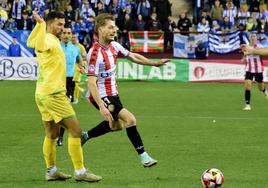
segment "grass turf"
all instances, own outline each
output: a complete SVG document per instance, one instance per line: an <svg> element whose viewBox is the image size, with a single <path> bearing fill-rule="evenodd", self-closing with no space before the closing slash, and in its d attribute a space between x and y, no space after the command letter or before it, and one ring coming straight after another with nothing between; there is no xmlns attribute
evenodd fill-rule
<svg viewBox="0 0 268 188"><path fill-rule="evenodd" d="M149 169L144 169L141 165L138 157L124 131L108 134L90 141L84 147L85 165L97 174L102 175L104 179L98 183L78 183L73 180L62 182L48 182L44 181L45 167L42 154L42 145L44 134L39 113L34 101L34 94L35 82L29 81L0 81L0 89L0 161L0 187L66 187L137 188L196 188L201 187L200 176L205 169L212 167L220 168L225 176L224 188L249 188L268 187L268 178L267 163L268 155L267 118L268 102L254 84L252 92L252 111L246 112L241 110L244 106L244 92L242 84L185 83L171 82L119 82L120 95L123 105L136 115L139 130L147 150L155 158L159 161L158 165ZM101 115L84 100L80 100L79 104L74 106L83 129L90 129L102 120ZM57 149L57 165L60 170L72 174L73 170L67 150L66 134L65 136L64 145Z"/></svg>

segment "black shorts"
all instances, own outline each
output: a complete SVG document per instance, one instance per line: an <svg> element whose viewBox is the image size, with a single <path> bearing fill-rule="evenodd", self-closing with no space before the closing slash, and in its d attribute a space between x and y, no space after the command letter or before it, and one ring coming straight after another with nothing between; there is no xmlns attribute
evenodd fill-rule
<svg viewBox="0 0 268 188"><path fill-rule="evenodd" d="M254 77L255 79L255 81L259 83L263 83L263 73L256 73L246 72L245 79L246 80L253 80Z"/></svg>
<svg viewBox="0 0 268 188"><path fill-rule="evenodd" d="M118 116L119 112L123 109L123 106L120 100L119 96L109 96L102 98L102 99L106 105L106 106L112 115L114 120L116 121L118 120ZM99 108L96 102L94 100L92 103L99 111Z"/></svg>

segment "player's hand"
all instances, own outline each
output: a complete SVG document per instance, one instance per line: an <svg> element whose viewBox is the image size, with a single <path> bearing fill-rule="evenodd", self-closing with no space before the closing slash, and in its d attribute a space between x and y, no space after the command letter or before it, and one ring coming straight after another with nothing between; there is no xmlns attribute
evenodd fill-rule
<svg viewBox="0 0 268 188"><path fill-rule="evenodd" d="M171 60L167 59L161 59L160 62L159 60L155 66L158 67L162 66L169 62Z"/></svg>
<svg viewBox="0 0 268 188"><path fill-rule="evenodd" d="M242 51L245 55L251 54L253 49L255 48L248 46L250 45L242 44L240 47Z"/></svg>
<svg viewBox="0 0 268 188"><path fill-rule="evenodd" d="M44 19L39 15L37 10L34 10L32 11L33 15L34 18L37 23L41 23L44 22Z"/></svg>
<svg viewBox="0 0 268 188"><path fill-rule="evenodd" d="M110 125L112 123L114 119L113 118L109 110L103 105L103 106L98 107L100 108L100 112L103 116L105 119L105 120L109 121Z"/></svg>

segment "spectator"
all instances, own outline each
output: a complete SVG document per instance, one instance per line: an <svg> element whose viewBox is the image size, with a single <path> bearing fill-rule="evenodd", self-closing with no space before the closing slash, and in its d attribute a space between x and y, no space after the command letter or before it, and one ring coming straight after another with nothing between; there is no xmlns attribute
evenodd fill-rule
<svg viewBox="0 0 268 188"><path fill-rule="evenodd" d="M163 27L164 23L168 22L168 17L171 16L171 2L168 0L159 0L157 1L156 2L156 11L157 17Z"/></svg>
<svg viewBox="0 0 268 188"><path fill-rule="evenodd" d="M3 27L5 22L7 21L8 17L8 15L5 9L3 9L0 5L0 23L1 21L0 25L2 26L1 29Z"/></svg>
<svg viewBox="0 0 268 188"><path fill-rule="evenodd" d="M122 31L121 38L121 43L123 46L124 47L128 49L130 49L130 45L129 41L128 32L134 30L134 24L129 14L126 14L124 20L122 27L123 28L118 28Z"/></svg>
<svg viewBox="0 0 268 188"><path fill-rule="evenodd" d="M227 17L229 18L229 22L231 22L233 26L235 23L235 19L237 16L237 9L233 3L232 0L229 0L226 4L226 8L223 13L223 17Z"/></svg>
<svg viewBox="0 0 268 188"><path fill-rule="evenodd" d="M254 18L250 17L248 20L246 27L246 31L249 32L257 30L256 29L256 25L257 27L256 22L256 20Z"/></svg>
<svg viewBox="0 0 268 188"><path fill-rule="evenodd" d="M106 8L105 10L104 6L102 2L100 2L97 4L97 8L95 12L96 14L96 16L102 14L103 13L107 13Z"/></svg>
<svg viewBox="0 0 268 188"><path fill-rule="evenodd" d="M249 0L249 8L250 6L249 11L252 12L256 12L256 13L260 11L259 7L260 5L260 1L258 0Z"/></svg>
<svg viewBox="0 0 268 188"><path fill-rule="evenodd" d="M55 1L53 0L46 0L45 3L46 8L47 10L48 8L49 12L53 10L57 10L56 9L57 6Z"/></svg>
<svg viewBox="0 0 268 188"><path fill-rule="evenodd" d="M176 23L173 21L172 20L170 15L168 18L168 21L164 23L164 25L162 26L164 33L164 49L172 48L173 44L173 32L176 27Z"/></svg>
<svg viewBox="0 0 268 188"><path fill-rule="evenodd" d="M202 7L201 2L201 0L192 0L193 17L193 23L196 24L197 24L200 19L199 15L200 17L199 13Z"/></svg>
<svg viewBox="0 0 268 188"><path fill-rule="evenodd" d="M95 12L97 8L98 0L90 0L90 5L94 11Z"/></svg>
<svg viewBox="0 0 268 188"><path fill-rule="evenodd" d="M192 27L192 24L189 18L188 18L186 13L181 13L179 17L178 23L177 26L179 32L181 32L181 34L186 34L187 36L190 30L190 27Z"/></svg>
<svg viewBox="0 0 268 188"><path fill-rule="evenodd" d="M24 12L27 12L29 18L32 18L32 4L31 0L27 0L26 3L24 10Z"/></svg>
<svg viewBox="0 0 268 188"><path fill-rule="evenodd" d="M86 32L86 36L84 38L84 42L83 42L84 44L86 40L89 45L87 48L89 47L90 49L93 39L94 28L95 26L94 18L93 16L89 16L88 20L87 18L86 26L87 30Z"/></svg>
<svg viewBox="0 0 268 188"><path fill-rule="evenodd" d="M17 40L15 36L13 36L12 42L9 46L8 55L11 57L20 57L21 55L21 50L20 46L17 42Z"/></svg>
<svg viewBox="0 0 268 188"><path fill-rule="evenodd" d="M241 24L245 26L247 23L247 21L250 16L250 11L249 13L247 4L243 3L245 4L241 4L240 9L238 13L238 25L239 25Z"/></svg>
<svg viewBox="0 0 268 188"><path fill-rule="evenodd" d="M4 29L10 31L11 32L15 32L13 31L17 29L17 25L13 18L9 18L5 24L4 27Z"/></svg>
<svg viewBox="0 0 268 188"><path fill-rule="evenodd" d="M199 22L200 24L200 22L203 17L208 21L210 27L212 24L212 20L210 16L208 11L205 9L204 8L201 12L201 17L199 18L201 18Z"/></svg>
<svg viewBox="0 0 268 188"><path fill-rule="evenodd" d="M46 9L46 5L44 1L45 0L35 0L33 1L32 2L32 10L37 10L39 15L44 15L44 13Z"/></svg>
<svg viewBox="0 0 268 188"><path fill-rule="evenodd" d="M10 7L8 3L8 0L2 0L1 5L2 8L7 12L11 11L10 10Z"/></svg>
<svg viewBox="0 0 268 188"><path fill-rule="evenodd" d="M22 21L17 23L17 29L20 30L32 30L33 28L33 24L32 20L28 18L28 16L27 12L23 12L22 18L23 17Z"/></svg>
<svg viewBox="0 0 268 188"><path fill-rule="evenodd" d="M211 31L214 32L222 31L221 30L221 28L217 20L213 20L212 23Z"/></svg>
<svg viewBox="0 0 268 188"><path fill-rule="evenodd" d="M150 0L140 0L139 4L138 2L137 11L137 15L140 14L142 15L145 22L147 23L149 21L151 12L150 9L151 9L151 5L149 1Z"/></svg>
<svg viewBox="0 0 268 188"><path fill-rule="evenodd" d="M75 21L75 12L70 4L69 6L68 4L66 11L64 12L66 21L67 26L68 25L70 25L72 21Z"/></svg>
<svg viewBox="0 0 268 188"><path fill-rule="evenodd" d="M266 20L266 18L264 17L260 19L259 19L257 27L257 32L260 33L266 33L268 30L268 26Z"/></svg>
<svg viewBox="0 0 268 188"><path fill-rule="evenodd" d="M79 10L79 9L82 5L82 0L71 0L70 5L72 6L73 10L76 10L74 11L78 10Z"/></svg>
<svg viewBox="0 0 268 188"><path fill-rule="evenodd" d="M203 32L201 33L207 32L211 31L210 30L209 22L207 21L205 17L202 17L200 22L198 24L197 28L197 32Z"/></svg>
<svg viewBox="0 0 268 188"><path fill-rule="evenodd" d="M55 1L56 5L56 10L63 12L65 12L65 11L67 7L70 3L71 0L57 0Z"/></svg>
<svg viewBox="0 0 268 188"><path fill-rule="evenodd" d="M107 9L108 13L112 14L113 16L114 14L114 18L117 19L123 19L118 15L120 15L120 11L121 11L119 6L118 5L118 0L112 0L109 5Z"/></svg>
<svg viewBox="0 0 268 188"><path fill-rule="evenodd" d="M83 4L84 6L82 9L81 14L80 12L80 17L87 18L90 16L91 16L95 17L96 15L94 11L88 2L86 2Z"/></svg>
<svg viewBox="0 0 268 188"><path fill-rule="evenodd" d="M161 24L157 17L156 13L152 13L151 18L148 23L148 30L151 31L160 31L162 27L161 28Z"/></svg>
<svg viewBox="0 0 268 188"><path fill-rule="evenodd" d="M12 4L11 11L11 16L16 22L17 23L21 21L22 19L22 15L24 8L26 4L25 5L24 1L20 0L14 0Z"/></svg>
<svg viewBox="0 0 268 188"><path fill-rule="evenodd" d="M232 31L234 27L233 23L229 21L229 17L227 16L226 15L223 19L223 20L220 26L221 26L221 31L224 32L228 32Z"/></svg>
<svg viewBox="0 0 268 188"><path fill-rule="evenodd" d="M139 14L137 19L135 23L135 29L138 31L144 31L145 29L145 24L146 24L144 20L143 19L143 18L141 14Z"/></svg>
<svg viewBox="0 0 268 188"><path fill-rule="evenodd" d="M133 0L128 0L126 4L125 13L129 14L130 16L134 18L135 17L137 17L136 13L137 11L137 5L135 1Z"/></svg>
<svg viewBox="0 0 268 188"><path fill-rule="evenodd" d="M261 3L260 8L259 18L261 18L265 17L267 23L268 21L268 17L267 4L262 4Z"/></svg>
<svg viewBox="0 0 268 188"><path fill-rule="evenodd" d="M223 9L222 5L221 5L219 0L216 0L214 4L211 9L210 13L212 21L213 20L217 20L218 22L222 21L222 17L224 9Z"/></svg>
<svg viewBox="0 0 268 188"><path fill-rule="evenodd" d="M76 25L75 24L75 28L74 31L79 33L79 37L78 38L80 43L82 43L82 42L86 35L88 31L87 26L87 19L82 19L84 18L80 17Z"/></svg>
<svg viewBox="0 0 268 188"><path fill-rule="evenodd" d="M205 43L201 41L198 41L197 46L195 49L195 53L196 59L205 59L207 56L207 48Z"/></svg>

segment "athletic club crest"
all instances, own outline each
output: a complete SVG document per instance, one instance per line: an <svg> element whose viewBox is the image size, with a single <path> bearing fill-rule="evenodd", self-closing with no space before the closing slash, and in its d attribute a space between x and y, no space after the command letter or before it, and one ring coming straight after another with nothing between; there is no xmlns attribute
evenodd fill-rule
<svg viewBox="0 0 268 188"><path fill-rule="evenodd" d="M205 68L201 67L202 66L197 66L196 68L195 66L194 73L195 78L199 79L203 77L205 73Z"/></svg>

